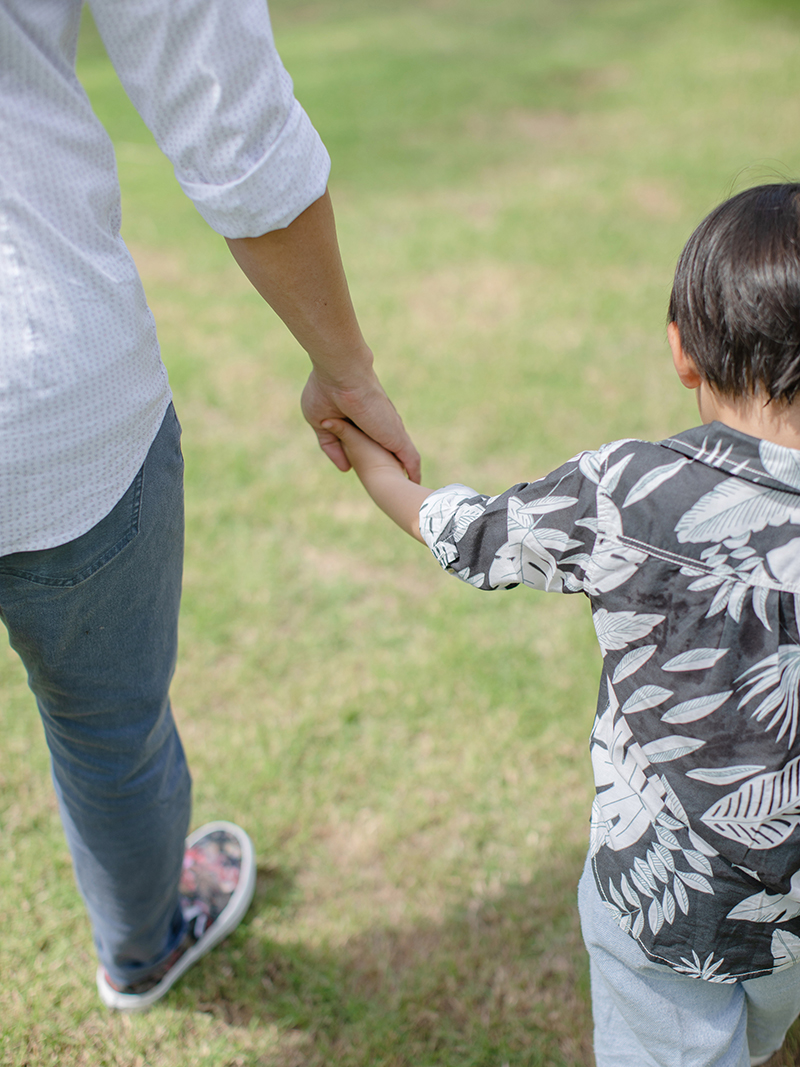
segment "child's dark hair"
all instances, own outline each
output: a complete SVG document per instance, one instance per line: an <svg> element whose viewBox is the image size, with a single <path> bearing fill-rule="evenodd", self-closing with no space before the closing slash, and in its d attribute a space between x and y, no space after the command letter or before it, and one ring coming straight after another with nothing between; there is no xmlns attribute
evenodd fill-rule
<svg viewBox="0 0 800 1067"><path fill-rule="evenodd" d="M720 394L729 397L761 396L767 401L792 401L800 389L800 183L784 183L759 186L740 193L712 211L691 236L678 261L669 307L669 321L676 323L685 352L692 357L701 376Z"/></svg>

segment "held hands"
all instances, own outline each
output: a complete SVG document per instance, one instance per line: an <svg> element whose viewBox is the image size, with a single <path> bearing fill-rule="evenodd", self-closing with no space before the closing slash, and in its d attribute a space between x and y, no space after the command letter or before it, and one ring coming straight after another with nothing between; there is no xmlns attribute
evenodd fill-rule
<svg viewBox="0 0 800 1067"><path fill-rule="evenodd" d="M377 505L404 530L418 540L423 541L419 529L419 510L423 502L430 494L430 490L418 485L406 478L403 466L397 456L372 439L351 423L340 419L326 419L321 424L322 429L335 438L340 447L348 465L355 470L364 487Z"/></svg>
<svg viewBox="0 0 800 1067"><path fill-rule="evenodd" d="M348 468L352 467L365 487L377 477L384 478L388 481L399 480L406 481L403 465L395 455L371 438L350 422L340 419L327 419L322 425L325 431L335 438L347 460Z"/></svg>
<svg viewBox="0 0 800 1067"><path fill-rule="evenodd" d="M371 438L396 458L395 463L400 471L405 471L412 482L420 482L420 458L403 425L402 420L371 369L354 387L343 387L326 380L316 367L310 375L302 395L301 404L304 416L315 431L321 448L338 469L345 471L350 470L351 462L342 435L327 425L331 419L338 425L347 426L349 421L362 429Z"/></svg>

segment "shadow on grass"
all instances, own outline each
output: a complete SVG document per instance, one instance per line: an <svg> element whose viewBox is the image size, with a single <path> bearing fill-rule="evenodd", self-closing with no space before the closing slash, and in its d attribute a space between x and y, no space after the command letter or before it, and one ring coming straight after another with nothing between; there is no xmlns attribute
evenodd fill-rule
<svg viewBox="0 0 800 1067"><path fill-rule="evenodd" d="M458 908L442 924L425 923L406 929L383 927L370 929L335 948L314 951L299 943L277 944L240 931L240 952L228 953L231 963L225 963L225 949L189 974L181 986L198 1010L226 1027L275 1028L280 1036L271 1051L230 1063L275 1067L434 1067L588 1067L592 1065L588 964L580 934L575 893L585 853L573 845L525 885L508 885L497 897ZM289 905L297 895L293 876L279 868L259 868L254 911ZM767 1067L800 1066L800 1019L790 1030L784 1048Z"/></svg>
<svg viewBox="0 0 800 1067"><path fill-rule="evenodd" d="M290 872L280 867L257 866L255 894L250 911L258 913L269 907L278 908L283 908L296 898L297 891L294 877Z"/></svg>
<svg viewBox="0 0 800 1067"><path fill-rule="evenodd" d="M428 922L406 929L384 927L369 930L331 949L311 950L301 944L278 944L259 939L245 928L216 957L190 972L180 986L183 997L224 1025L244 1028L251 1034L262 1026L278 1031L278 1041L269 1052L245 1061L269 1067L334 1064L338 1067L454 1065L473 1067L524 1065L531 1067L581 1067L592 1064L587 962L581 941L575 896L584 854L574 848L557 857L528 884L507 886L499 896L461 907L439 924ZM260 871L255 910L288 901L294 892L292 878L283 871Z"/></svg>

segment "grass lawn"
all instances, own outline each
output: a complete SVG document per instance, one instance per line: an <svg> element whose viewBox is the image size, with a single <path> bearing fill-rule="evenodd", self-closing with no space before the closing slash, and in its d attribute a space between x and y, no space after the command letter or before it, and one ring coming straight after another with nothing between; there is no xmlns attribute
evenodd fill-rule
<svg viewBox="0 0 800 1067"><path fill-rule="evenodd" d="M165 161L123 95L90 22L80 50L79 74L117 146L126 236L144 277L184 429L188 529L181 658L172 696L195 779L195 825L218 816L242 822L255 840L260 868L255 902L242 926L147 1016L109 1016L96 1000L91 938L60 831L40 725L16 657L1 649L0 823L6 859L0 877L5 920L0 945L0 1062L15 1067L435 1067L583 1067L592 1064L588 974L573 900L587 841L591 785L587 746L600 660L583 600L518 592L485 597L443 575L429 555L373 510L354 479L327 465L298 411L306 359L180 192ZM538 476L580 450L623 436L661 437L696 423L692 400L673 376L664 334L666 302L677 253L700 217L733 190L800 172L800 18L785 0L276 0L271 11L279 50L334 160L331 187L353 296L384 382L423 452L425 485L463 481L489 493Z"/></svg>

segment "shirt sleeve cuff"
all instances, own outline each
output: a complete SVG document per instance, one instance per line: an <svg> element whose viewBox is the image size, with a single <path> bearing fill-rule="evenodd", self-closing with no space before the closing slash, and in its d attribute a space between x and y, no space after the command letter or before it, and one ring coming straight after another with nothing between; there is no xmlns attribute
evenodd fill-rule
<svg viewBox="0 0 800 1067"><path fill-rule="evenodd" d="M454 545L448 542L439 542L439 538L454 515L459 505L466 500L474 499L480 495L477 491L460 483L456 483L434 491L422 503L419 514L419 526L422 537L435 557L443 568L447 569L458 554Z"/></svg>
<svg viewBox="0 0 800 1067"><path fill-rule="evenodd" d="M182 180L181 187L205 220L215 231L228 238L255 237L287 226L308 207L325 193L330 170L330 158L320 138L300 104L295 101L280 135L271 145L260 161L241 179L222 185L209 185Z"/></svg>

